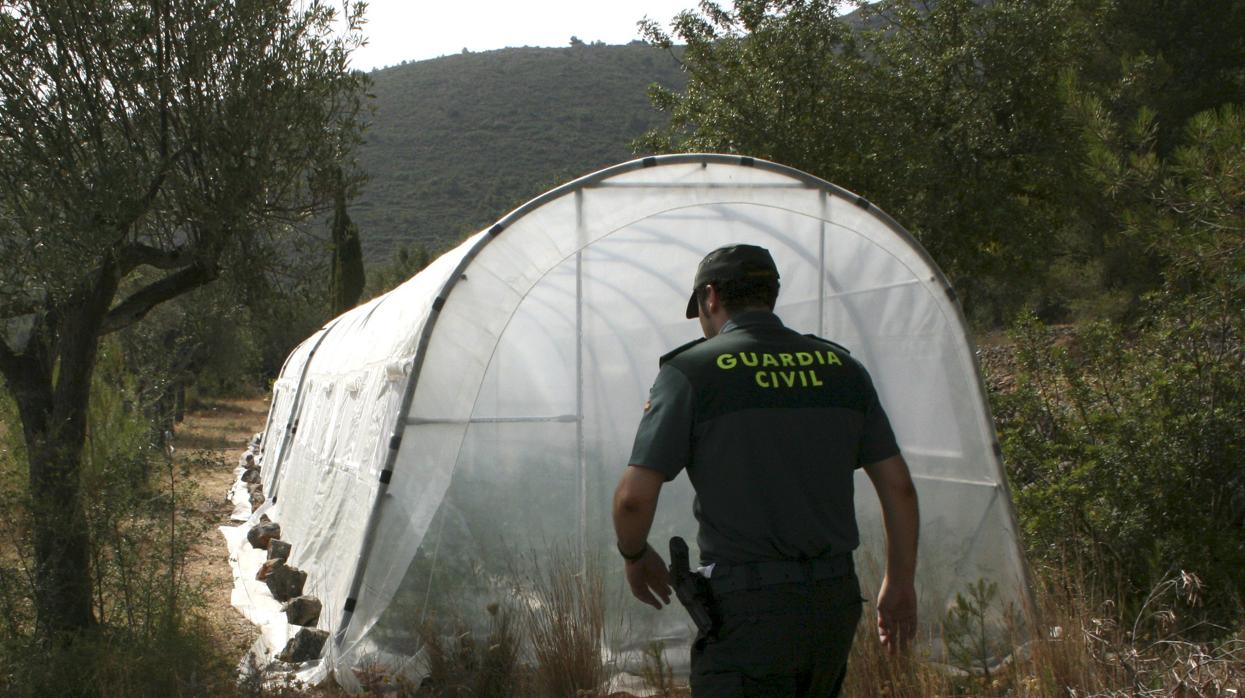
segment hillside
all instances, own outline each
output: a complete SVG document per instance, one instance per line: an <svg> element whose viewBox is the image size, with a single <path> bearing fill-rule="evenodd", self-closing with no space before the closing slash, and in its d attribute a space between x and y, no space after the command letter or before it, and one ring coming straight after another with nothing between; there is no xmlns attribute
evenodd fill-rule
<svg viewBox="0 0 1245 698"><path fill-rule="evenodd" d="M400 244L421 243L438 249L488 225L519 204L566 180L633 157L628 142L665 118L650 107L645 91L651 83L681 88L685 81L676 60L668 53L637 42L624 46L586 44L563 48L516 48L444 57L387 68L372 72L375 111L358 156L369 180L350 212L360 230L367 261L385 261Z"/></svg>

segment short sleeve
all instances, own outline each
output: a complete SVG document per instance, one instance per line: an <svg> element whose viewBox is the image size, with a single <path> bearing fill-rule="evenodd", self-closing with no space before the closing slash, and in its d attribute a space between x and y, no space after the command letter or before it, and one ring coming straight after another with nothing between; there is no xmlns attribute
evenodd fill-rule
<svg viewBox="0 0 1245 698"><path fill-rule="evenodd" d="M686 376L679 370L668 364L661 368L650 391L650 397L644 408L644 413L637 431L629 464L655 470L663 474L667 482L674 479L690 462L694 409L693 389Z"/></svg>
<svg viewBox="0 0 1245 698"><path fill-rule="evenodd" d="M867 393L866 408L857 457L857 467L873 464L894 456L900 452L888 417L866 372L864 376Z"/></svg>

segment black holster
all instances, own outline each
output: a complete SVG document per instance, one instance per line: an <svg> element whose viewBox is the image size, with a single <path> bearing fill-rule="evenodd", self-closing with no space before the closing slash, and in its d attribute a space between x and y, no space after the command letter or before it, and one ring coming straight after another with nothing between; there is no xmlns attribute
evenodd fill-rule
<svg viewBox="0 0 1245 698"><path fill-rule="evenodd" d="M690 568L689 549L684 539L676 536L670 539L670 570L676 597L689 613L699 632L699 638L710 638L716 633L717 627L714 610L713 599L709 586L709 580L699 574L693 573Z"/></svg>

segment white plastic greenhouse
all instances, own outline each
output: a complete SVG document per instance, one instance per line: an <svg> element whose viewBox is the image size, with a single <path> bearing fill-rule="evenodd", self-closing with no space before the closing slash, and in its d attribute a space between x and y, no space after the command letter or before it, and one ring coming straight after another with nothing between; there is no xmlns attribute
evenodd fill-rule
<svg viewBox="0 0 1245 698"><path fill-rule="evenodd" d="M603 563L607 612L602 654L618 677L637 670L643 648L662 639L676 668L685 666L693 625L678 605L659 612L635 601L625 589L610 520L611 494L624 468L660 354L700 336L699 324L683 315L697 263L707 251L742 241L768 247L782 275L777 312L789 326L842 343L871 371L918 486L922 515L919 579L923 638L935 659L943 653L942 619L969 585L984 580L997 586L988 618L994 659L1008 654L1030 596L992 421L965 322L948 283L921 246L895 222L863 198L796 170L751 158L719 155L674 155L635 160L592 174L540 196L455 248L395 290L337 317L293 351L275 385L261 464L267 512L294 547L289 563L309 572L306 589L325 604L318 626L330 633L321 669L357 690L357 667L383 665L416 676L422 671L416 627L433 612L470 626L485 623L489 602L523 603L512 580L524 563L554 550ZM695 540L691 487L684 475L665 487L650 539L660 551L671 534ZM856 560L866 588L876 584L882 545L880 516L872 487L858 470L856 500L863 541Z"/></svg>

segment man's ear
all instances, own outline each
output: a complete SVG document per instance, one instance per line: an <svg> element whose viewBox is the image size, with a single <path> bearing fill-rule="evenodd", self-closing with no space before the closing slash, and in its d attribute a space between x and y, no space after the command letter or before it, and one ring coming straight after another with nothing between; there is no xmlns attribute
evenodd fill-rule
<svg viewBox="0 0 1245 698"><path fill-rule="evenodd" d="M705 304L707 309L711 314L717 311L720 306L720 299L718 294L718 290L714 284L708 284L706 287L706 295Z"/></svg>

